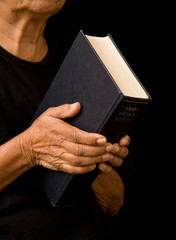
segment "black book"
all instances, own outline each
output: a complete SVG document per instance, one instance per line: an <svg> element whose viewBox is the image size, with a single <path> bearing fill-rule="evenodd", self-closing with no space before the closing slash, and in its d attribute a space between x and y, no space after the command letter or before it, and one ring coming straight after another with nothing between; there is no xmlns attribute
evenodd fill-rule
<svg viewBox="0 0 176 240"><path fill-rule="evenodd" d="M42 113L50 107L57 106L68 103L80 102L82 107L80 113L73 118L66 120L72 125L88 132L93 132L100 133L107 137L109 143L118 142L119 138L127 134L129 130L151 100L151 97L137 77L126 61L110 35L103 37L99 37L89 36L80 31L70 49L55 77L35 115L33 121ZM53 206L65 204L71 204L75 202L83 196L98 173L97 169L84 175L74 175L45 169L43 183L46 194Z"/></svg>

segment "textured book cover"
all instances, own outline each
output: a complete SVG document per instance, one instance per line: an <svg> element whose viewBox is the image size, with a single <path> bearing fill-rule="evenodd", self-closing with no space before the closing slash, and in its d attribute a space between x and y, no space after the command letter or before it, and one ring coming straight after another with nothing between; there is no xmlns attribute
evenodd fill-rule
<svg viewBox="0 0 176 240"><path fill-rule="evenodd" d="M39 107L33 119L33 121L42 113L50 107L57 106L68 103L80 102L82 107L80 113L75 117L67 120L69 123L85 131L101 133L107 137L108 141L115 142L120 138L127 133L133 124L144 109L146 105L150 102L151 98L142 84L139 82L142 88L147 95L147 98L140 98L125 96L116 83L108 69L104 64L101 59L84 33L80 31L70 49L53 81ZM87 189L97 174L97 170L87 174L74 176L70 174L44 169L44 189L53 207L63 203L67 205L67 199L69 204L76 202ZM113 43L117 50L119 49Z"/></svg>

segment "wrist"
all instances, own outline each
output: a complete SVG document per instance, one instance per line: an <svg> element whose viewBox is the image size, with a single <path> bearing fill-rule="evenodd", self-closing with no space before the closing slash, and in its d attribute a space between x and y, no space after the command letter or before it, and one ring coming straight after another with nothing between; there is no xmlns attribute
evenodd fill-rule
<svg viewBox="0 0 176 240"><path fill-rule="evenodd" d="M23 160L24 164L26 164L26 165L29 169L34 167L35 166L34 162L34 158L32 153L31 140L30 132L27 128L27 130L20 134L19 137L19 142L21 157Z"/></svg>
<svg viewBox="0 0 176 240"><path fill-rule="evenodd" d="M31 163L30 158L31 158L28 150L26 141L25 140L25 133L23 133L13 138L7 142L0 146L0 168L1 172L0 177L0 191L1 191L7 186L21 175L32 168L33 166Z"/></svg>

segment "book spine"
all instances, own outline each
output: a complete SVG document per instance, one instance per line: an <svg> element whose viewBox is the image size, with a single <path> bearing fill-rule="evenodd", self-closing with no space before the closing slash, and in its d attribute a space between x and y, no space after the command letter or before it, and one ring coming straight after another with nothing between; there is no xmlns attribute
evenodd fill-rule
<svg viewBox="0 0 176 240"><path fill-rule="evenodd" d="M120 138L121 138L127 134L128 134L131 128L144 110L148 103L148 101L140 101L130 100L126 98L123 98L120 103L116 108L111 116L101 128L98 132L106 136L107 140L112 143L118 142Z"/></svg>

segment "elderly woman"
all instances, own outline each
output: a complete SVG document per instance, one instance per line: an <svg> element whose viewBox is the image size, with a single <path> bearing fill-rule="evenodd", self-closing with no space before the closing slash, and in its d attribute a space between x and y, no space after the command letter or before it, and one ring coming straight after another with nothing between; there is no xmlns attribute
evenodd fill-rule
<svg viewBox="0 0 176 240"><path fill-rule="evenodd" d="M98 134L85 132L64 122L64 118L76 116L80 109L80 103L68 104L49 109L45 112L28 128L30 122L35 112L60 65L59 48L56 44L47 43L43 36L47 18L59 12L66 0L0 0L0 145L0 240L25 239L29 240L42 239L113 239L112 229L104 212L115 215L123 203L123 184L119 176L113 168L121 165L123 160L128 154L127 147L130 141L127 135L115 144L107 143L105 136ZM74 174L83 174L93 170L97 165L102 172L92 185L93 194L79 205L71 208L52 208L47 201L39 181L40 176L38 166ZM112 190L106 194L106 184L111 177L113 178ZM66 140L58 143L58 137ZM103 189L100 183L104 182ZM107 165L106 161L112 163Z"/></svg>

